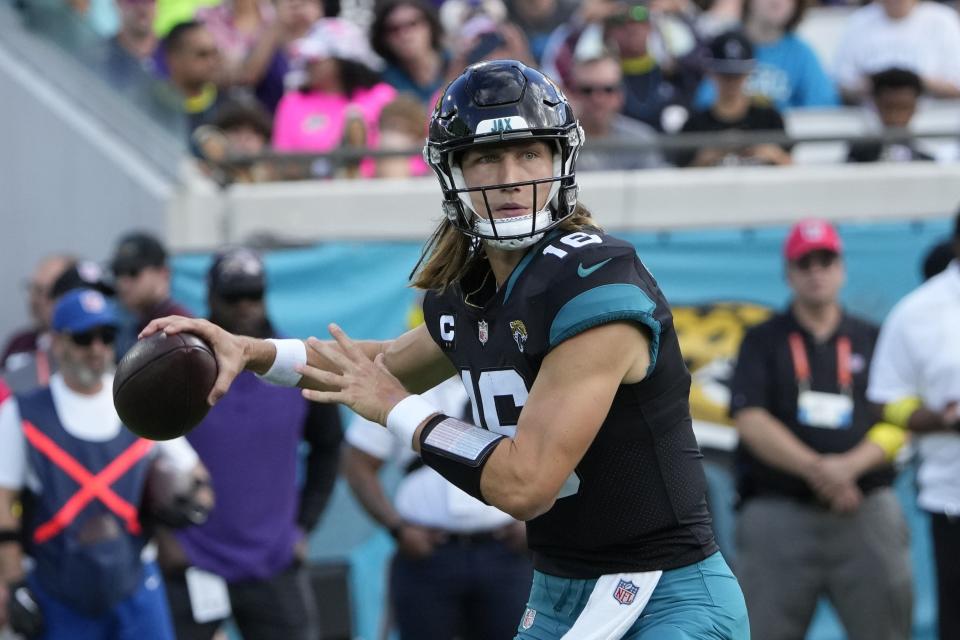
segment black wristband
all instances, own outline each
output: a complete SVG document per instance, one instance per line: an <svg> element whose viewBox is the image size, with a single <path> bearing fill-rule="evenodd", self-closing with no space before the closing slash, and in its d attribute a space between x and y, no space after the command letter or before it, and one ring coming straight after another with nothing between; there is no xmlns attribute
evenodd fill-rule
<svg viewBox="0 0 960 640"><path fill-rule="evenodd" d="M22 531L19 529L8 528L10 529L0 529L0 544L13 543L17 543L21 542Z"/></svg>
<svg viewBox="0 0 960 640"><path fill-rule="evenodd" d="M423 427L420 434L420 442L421 456L425 464L431 467L447 480L476 499L488 504L482 494L480 486L483 468L491 453L505 436L500 435L442 414L432 417Z"/></svg>
<svg viewBox="0 0 960 640"><path fill-rule="evenodd" d="M398 524L388 528L387 530L390 535L394 540L399 541L402 529L404 525L402 522Z"/></svg>

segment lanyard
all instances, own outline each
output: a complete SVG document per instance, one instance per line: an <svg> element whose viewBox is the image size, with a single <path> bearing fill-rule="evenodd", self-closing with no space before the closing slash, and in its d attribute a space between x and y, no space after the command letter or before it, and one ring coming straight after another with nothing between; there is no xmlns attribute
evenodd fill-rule
<svg viewBox="0 0 960 640"><path fill-rule="evenodd" d="M811 376L810 367L804 342L802 336L797 332L791 332L788 337L794 368L796 380L801 388L809 389ZM837 357L837 382L841 391L847 393L852 389L852 377L850 365L851 355L851 344L848 336L839 336L836 341Z"/></svg>

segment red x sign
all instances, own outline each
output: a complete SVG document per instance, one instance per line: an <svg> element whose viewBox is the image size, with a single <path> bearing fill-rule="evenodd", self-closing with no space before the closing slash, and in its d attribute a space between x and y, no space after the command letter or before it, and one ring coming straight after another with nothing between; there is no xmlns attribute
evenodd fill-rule
<svg viewBox="0 0 960 640"><path fill-rule="evenodd" d="M48 541L67 527L92 500L99 499L104 505L125 522L128 531L135 536L141 532L138 516L138 509L116 494L110 486L150 451L155 443L140 438L95 476L29 421L23 421L24 432L29 442L79 484L80 488L57 512L49 521L38 527L34 534L34 542L41 543Z"/></svg>

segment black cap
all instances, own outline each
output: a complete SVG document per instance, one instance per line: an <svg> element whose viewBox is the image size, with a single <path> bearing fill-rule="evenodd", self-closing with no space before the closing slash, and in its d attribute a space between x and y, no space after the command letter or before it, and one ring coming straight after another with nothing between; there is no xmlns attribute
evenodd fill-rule
<svg viewBox="0 0 960 640"><path fill-rule="evenodd" d="M740 75L747 75L752 71L756 63L753 47L749 40L742 32L734 30L719 35L711 41L703 63L707 71L719 74Z"/></svg>
<svg viewBox="0 0 960 640"><path fill-rule="evenodd" d="M167 252L159 240L153 235L143 232L135 232L122 237L118 244L111 262L111 269L115 275L138 271L146 267L162 267L166 265L167 259Z"/></svg>
<svg viewBox="0 0 960 640"><path fill-rule="evenodd" d="M55 300L71 290L80 288L93 289L107 296L113 296L115 292L113 288L106 280L104 272L97 263L87 260L82 260L71 265L56 279L50 290L49 297Z"/></svg>
<svg viewBox="0 0 960 640"><path fill-rule="evenodd" d="M265 267L262 259L259 254L248 248L237 248L218 253L208 273L207 282L210 293L222 296L247 295L262 295L266 287L266 280Z"/></svg>

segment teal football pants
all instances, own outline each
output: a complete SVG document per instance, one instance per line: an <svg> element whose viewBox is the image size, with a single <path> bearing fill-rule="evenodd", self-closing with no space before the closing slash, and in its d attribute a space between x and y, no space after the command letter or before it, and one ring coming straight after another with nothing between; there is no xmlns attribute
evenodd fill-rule
<svg viewBox="0 0 960 640"><path fill-rule="evenodd" d="M649 600L639 617L622 638L626 640L749 640L750 636L746 606L738 583L721 554L717 552L703 561L676 569L664 571ZM559 640L571 627L583 611L597 583L597 579L566 579L535 572L529 600L515 640Z"/></svg>

